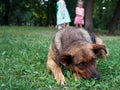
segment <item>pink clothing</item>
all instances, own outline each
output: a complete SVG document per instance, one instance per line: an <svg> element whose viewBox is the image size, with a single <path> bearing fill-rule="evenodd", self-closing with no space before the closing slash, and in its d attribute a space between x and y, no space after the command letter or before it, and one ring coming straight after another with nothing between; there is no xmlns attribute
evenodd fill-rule
<svg viewBox="0 0 120 90"><path fill-rule="evenodd" d="M76 7L76 13L75 11L76 15L75 20L74 19L74 24L84 24L84 8Z"/></svg>

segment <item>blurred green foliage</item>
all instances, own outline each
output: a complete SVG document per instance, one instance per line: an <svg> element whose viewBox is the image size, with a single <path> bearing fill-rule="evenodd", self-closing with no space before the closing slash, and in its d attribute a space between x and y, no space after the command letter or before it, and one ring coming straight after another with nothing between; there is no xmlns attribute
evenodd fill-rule
<svg viewBox="0 0 120 90"><path fill-rule="evenodd" d="M56 1L58 0L0 0L0 25L5 25L5 21L4 23L6 13L5 15L6 10L4 9L8 8L9 9L8 22L9 25L33 25L46 26L50 24L56 25ZM93 15L94 27L97 28L103 29L107 29L110 22L112 18L114 10L116 6L118 0L95 0L94 3L94 10ZM71 0L73 1L65 0L67 5L67 7L69 11L71 19L72 20L71 25L73 25L75 14L75 9L77 2L77 0ZM84 7L86 7L86 0L84 0Z"/></svg>

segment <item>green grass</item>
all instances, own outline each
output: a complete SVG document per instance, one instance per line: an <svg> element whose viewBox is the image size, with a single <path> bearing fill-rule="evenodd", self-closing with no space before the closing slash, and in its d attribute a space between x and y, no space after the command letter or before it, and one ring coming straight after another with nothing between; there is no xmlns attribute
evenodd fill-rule
<svg viewBox="0 0 120 90"><path fill-rule="evenodd" d="M75 81L72 75L69 71L64 69L63 72L64 73L67 84L65 87L61 87L61 86L57 84L49 70L46 67L47 55L49 47L50 41L51 43L51 38L56 31L57 30L53 28L37 27L29 27L25 26L21 27L15 26L1 26L0 29L0 90L49 90L47 89L54 90L62 90L60 89L69 90L116 90L120 90L120 36L101 36L102 40L103 39L107 46L109 50L109 55L106 61L101 58L98 59L98 61L97 68L100 74L101 78L100 80L93 80L95 79L89 80L80 79L77 81Z"/></svg>

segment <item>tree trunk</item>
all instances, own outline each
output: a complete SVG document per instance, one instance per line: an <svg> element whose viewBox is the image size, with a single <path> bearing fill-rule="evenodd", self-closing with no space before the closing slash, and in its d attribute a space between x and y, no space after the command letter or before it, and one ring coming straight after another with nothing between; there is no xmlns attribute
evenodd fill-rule
<svg viewBox="0 0 120 90"><path fill-rule="evenodd" d="M4 21L3 19L3 24L6 25L10 24L9 23L9 14L10 8L10 4L9 0L5 0L4 2L5 6L5 13L3 17Z"/></svg>
<svg viewBox="0 0 120 90"><path fill-rule="evenodd" d="M87 0L86 8L85 12L86 10L85 15L85 28L90 31L93 31L93 17L92 19L93 10L94 0Z"/></svg>
<svg viewBox="0 0 120 90"><path fill-rule="evenodd" d="M113 34L116 28L116 23L118 19L119 21L120 17L120 0L119 0L115 9L114 14L110 23L109 29L109 33L112 34Z"/></svg>

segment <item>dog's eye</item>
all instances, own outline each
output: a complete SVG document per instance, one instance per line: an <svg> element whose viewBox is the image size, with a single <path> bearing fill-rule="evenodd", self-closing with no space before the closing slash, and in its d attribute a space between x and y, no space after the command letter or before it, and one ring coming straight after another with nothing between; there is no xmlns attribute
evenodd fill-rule
<svg viewBox="0 0 120 90"><path fill-rule="evenodd" d="M76 65L79 66L77 67L84 68L86 64L84 63L86 62L82 62Z"/></svg>

